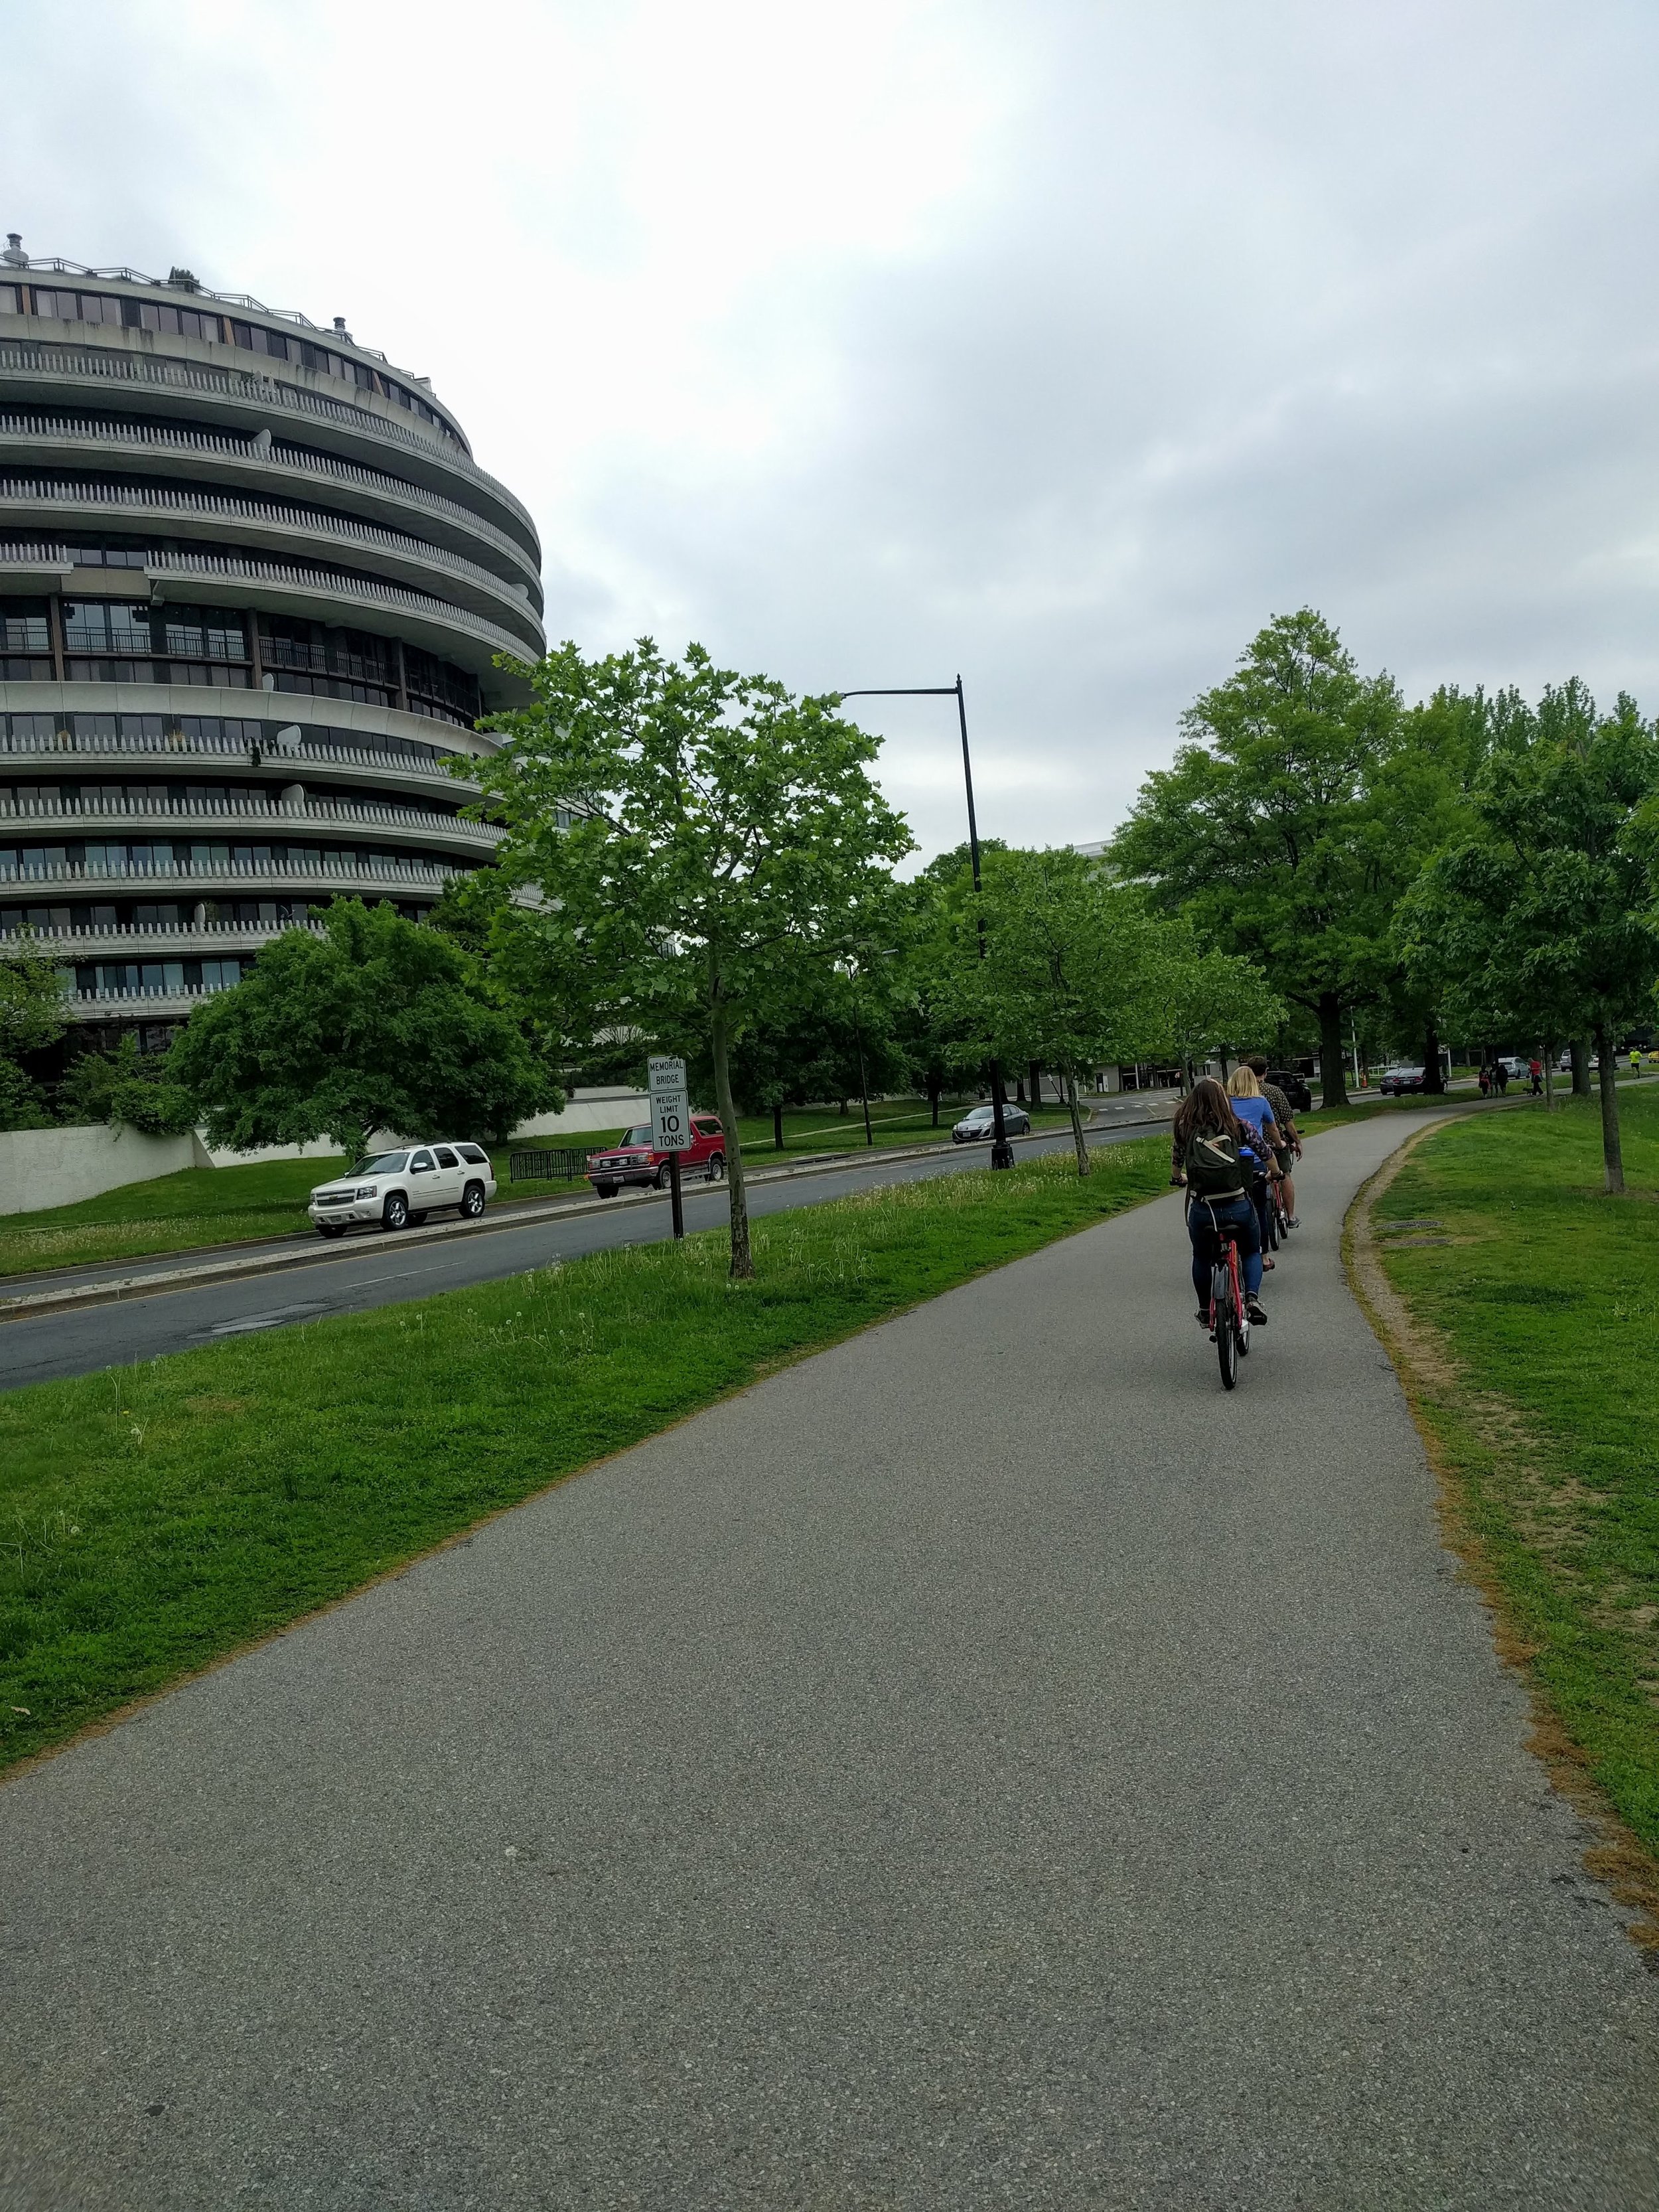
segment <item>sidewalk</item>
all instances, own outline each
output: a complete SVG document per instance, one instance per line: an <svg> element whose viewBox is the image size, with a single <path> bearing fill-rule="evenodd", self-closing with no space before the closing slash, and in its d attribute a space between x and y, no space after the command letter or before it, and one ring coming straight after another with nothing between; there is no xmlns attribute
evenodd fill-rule
<svg viewBox="0 0 1659 2212"><path fill-rule="evenodd" d="M1267 1285L1270 1320L1231 1397L1192 1316L1177 1205L1147 1206L818 1356L614 1461L0 1790L0 2204L167 2212L226 2208L863 2208L1354 2212L1635 2212L1659 2205L1659 1988L1583 1866L1580 1825L1524 1750L1525 1703L1435 1532L1432 1485L1392 1372L1342 1284L1336 1243L1349 1196L1417 1117L1354 1124L1310 1145L1297 1181L1303 1226Z"/></svg>

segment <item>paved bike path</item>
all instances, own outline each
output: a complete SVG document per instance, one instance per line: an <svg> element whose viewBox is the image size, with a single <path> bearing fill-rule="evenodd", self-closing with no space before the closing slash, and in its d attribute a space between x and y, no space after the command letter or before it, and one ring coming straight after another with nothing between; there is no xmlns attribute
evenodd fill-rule
<svg viewBox="0 0 1659 2212"><path fill-rule="evenodd" d="M630 1452L0 1790L0 2205L92 2208L404 2207L1147 2207L1164 2212L1658 2206L1659 1989L1582 1866L1579 1825L1523 1749L1524 1703L1435 1533L1431 1482L1394 1377L1342 1283L1335 1243L1348 1195L1406 1131L1391 1121L1322 1135L1303 1164L1302 1231L1267 1287L1271 1321L1230 1397L1192 1316L1176 1203L1149 1206L866 1334Z"/></svg>

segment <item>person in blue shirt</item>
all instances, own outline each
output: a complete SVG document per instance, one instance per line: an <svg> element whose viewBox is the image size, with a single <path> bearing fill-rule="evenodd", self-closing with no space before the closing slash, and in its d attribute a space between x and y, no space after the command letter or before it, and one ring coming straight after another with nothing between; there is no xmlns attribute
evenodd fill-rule
<svg viewBox="0 0 1659 2212"><path fill-rule="evenodd" d="M1272 1269L1275 1263L1271 1255L1267 1222L1269 1177L1279 1174L1275 1151L1289 1141L1278 1127L1255 1073L1248 1064L1241 1064L1228 1079L1227 1090L1235 1116L1254 1135L1251 1149L1256 1161L1256 1171L1252 1180L1251 1194L1260 1229L1264 1268Z"/></svg>

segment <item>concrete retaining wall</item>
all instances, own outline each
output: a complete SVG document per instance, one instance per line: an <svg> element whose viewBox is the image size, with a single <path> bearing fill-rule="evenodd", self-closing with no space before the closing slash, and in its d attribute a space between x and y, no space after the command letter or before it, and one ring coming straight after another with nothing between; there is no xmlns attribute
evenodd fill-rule
<svg viewBox="0 0 1659 2212"><path fill-rule="evenodd" d="M99 1125L0 1133L0 1215L34 1212L76 1202L124 1185L169 1175L205 1162L206 1157L194 1135L159 1139Z"/></svg>
<svg viewBox="0 0 1659 2212"><path fill-rule="evenodd" d="M335 1148L325 1139L302 1146L263 1147L248 1153L209 1149L198 1134L155 1138L95 1125L0 1133L0 1216L37 1212L74 1203L125 1185L165 1176L191 1167L217 1168L277 1161L336 1157ZM514 1138L580 1139L589 1132L622 1127L649 1117L649 1096L632 1090L577 1091L562 1114L538 1116L514 1132ZM397 1140L383 1132L387 1144Z"/></svg>

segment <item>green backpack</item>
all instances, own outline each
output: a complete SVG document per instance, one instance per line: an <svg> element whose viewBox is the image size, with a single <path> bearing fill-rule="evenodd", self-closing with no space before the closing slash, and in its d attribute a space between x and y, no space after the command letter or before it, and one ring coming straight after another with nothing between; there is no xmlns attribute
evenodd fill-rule
<svg viewBox="0 0 1659 2212"><path fill-rule="evenodd" d="M1245 1187L1235 1139L1230 1135L1203 1135L1195 1133L1188 1140L1183 1164L1189 1192L1197 1198L1212 1199L1238 1195Z"/></svg>

